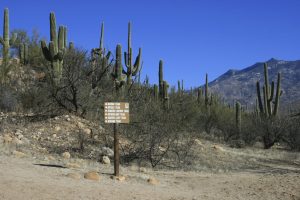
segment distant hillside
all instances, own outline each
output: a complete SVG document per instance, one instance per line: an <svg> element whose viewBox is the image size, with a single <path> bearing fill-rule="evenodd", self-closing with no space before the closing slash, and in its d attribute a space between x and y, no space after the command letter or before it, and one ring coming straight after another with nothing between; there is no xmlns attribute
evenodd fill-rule
<svg viewBox="0 0 300 200"><path fill-rule="evenodd" d="M209 86L212 91L222 95L227 103L231 103L236 100L238 100L244 105L250 107L255 105L256 93L256 82L259 80L262 84L264 80L263 66L264 62L260 62L253 65L242 70L235 70L231 69L213 81L209 83ZM282 101L282 107L288 107L286 106L295 102L300 101L300 60L294 61L289 61L277 60L273 58L267 61L269 72L269 82L273 81L277 82L277 73L281 72L282 76L281 83L283 92Z"/></svg>

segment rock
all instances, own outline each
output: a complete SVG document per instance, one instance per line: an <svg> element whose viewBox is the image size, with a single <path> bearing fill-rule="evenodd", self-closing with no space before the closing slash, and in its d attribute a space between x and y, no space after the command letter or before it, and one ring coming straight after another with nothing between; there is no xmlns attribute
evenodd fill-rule
<svg viewBox="0 0 300 200"><path fill-rule="evenodd" d="M212 148L219 151L223 151L225 150L221 147L217 145L213 145L213 147Z"/></svg>
<svg viewBox="0 0 300 200"><path fill-rule="evenodd" d="M82 130L84 134L88 135L89 137L91 135L92 131L91 129L87 128L86 128Z"/></svg>
<svg viewBox="0 0 300 200"><path fill-rule="evenodd" d="M65 167L70 168L80 168L81 166L79 164L75 163L67 163L65 166Z"/></svg>
<svg viewBox="0 0 300 200"><path fill-rule="evenodd" d="M66 159L70 159L71 156L69 152L64 152L62 155L63 158Z"/></svg>
<svg viewBox="0 0 300 200"><path fill-rule="evenodd" d="M24 138L26 137L22 138L23 145L27 146L30 145L30 141L26 138Z"/></svg>
<svg viewBox="0 0 300 200"><path fill-rule="evenodd" d="M140 167L139 171L143 173L147 172L147 169L144 167Z"/></svg>
<svg viewBox="0 0 300 200"><path fill-rule="evenodd" d="M23 143L24 142L19 139L15 137L14 139L13 137L12 144L18 145L22 145Z"/></svg>
<svg viewBox="0 0 300 200"><path fill-rule="evenodd" d="M49 156L45 159L53 161L54 160L56 159L52 156Z"/></svg>
<svg viewBox="0 0 300 200"><path fill-rule="evenodd" d="M203 146L202 142L198 139L196 139L194 140L195 144L196 144L200 146Z"/></svg>
<svg viewBox="0 0 300 200"><path fill-rule="evenodd" d="M105 164L110 164L110 160L108 156L103 156L102 159L102 163Z"/></svg>
<svg viewBox="0 0 300 200"><path fill-rule="evenodd" d="M53 134L52 137L55 138L58 136L55 134Z"/></svg>
<svg viewBox="0 0 300 200"><path fill-rule="evenodd" d="M71 119L69 118L65 119L68 121L71 121Z"/></svg>
<svg viewBox="0 0 300 200"><path fill-rule="evenodd" d="M59 117L56 116L55 118L54 116L54 120L59 120Z"/></svg>
<svg viewBox="0 0 300 200"><path fill-rule="evenodd" d="M78 173L70 173L66 175L67 177L77 180L81 179L81 175Z"/></svg>
<svg viewBox="0 0 300 200"><path fill-rule="evenodd" d="M17 129L15 133L15 136L21 135L22 133L22 131L18 129Z"/></svg>
<svg viewBox="0 0 300 200"><path fill-rule="evenodd" d="M84 174L84 178L90 180L99 181L100 179L100 177L98 173L94 171L89 171L91 172L88 172Z"/></svg>
<svg viewBox="0 0 300 200"><path fill-rule="evenodd" d="M124 176L111 176L111 179L116 180L122 182L126 180L126 177Z"/></svg>
<svg viewBox="0 0 300 200"><path fill-rule="evenodd" d="M113 156L114 158L114 151L111 149L107 147L102 147L101 151L102 149L101 153L102 152L101 154L104 156L107 156L112 158Z"/></svg>
<svg viewBox="0 0 300 200"><path fill-rule="evenodd" d="M83 129L84 128L84 124L81 122L77 122L77 124L78 128Z"/></svg>
<svg viewBox="0 0 300 200"><path fill-rule="evenodd" d="M21 134L20 134L16 137L20 140L22 140L23 137L25 137Z"/></svg>
<svg viewBox="0 0 300 200"><path fill-rule="evenodd" d="M95 140L98 140L99 139L98 135L96 135L92 138Z"/></svg>
<svg viewBox="0 0 300 200"><path fill-rule="evenodd" d="M61 130L61 127L59 126L55 126L55 131L57 132Z"/></svg>
<svg viewBox="0 0 300 200"><path fill-rule="evenodd" d="M6 134L5 134L3 138L3 143L7 144L11 143L13 139L10 135Z"/></svg>
<svg viewBox="0 0 300 200"><path fill-rule="evenodd" d="M159 183L160 182L156 179L152 177L148 179L147 182L152 185L158 185Z"/></svg>
<svg viewBox="0 0 300 200"><path fill-rule="evenodd" d="M26 156L26 154L22 152L18 151L14 150L16 151L13 151L13 155L19 158L22 158Z"/></svg>

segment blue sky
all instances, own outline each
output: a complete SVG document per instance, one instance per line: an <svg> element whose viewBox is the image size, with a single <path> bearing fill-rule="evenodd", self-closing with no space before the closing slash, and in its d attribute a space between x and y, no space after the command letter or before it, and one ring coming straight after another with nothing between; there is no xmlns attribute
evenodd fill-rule
<svg viewBox="0 0 300 200"><path fill-rule="evenodd" d="M2 34L2 23L3 9L8 6L10 13L10 29L24 29L30 32L36 27L41 35L49 39L49 11L55 11L57 23L68 26L68 39L84 49L90 49L99 45L100 29L101 22L105 21L105 47L114 51L116 44L121 43L124 51L127 47L127 22L132 21L132 38L134 55L135 57L140 46L143 50L143 75L148 74L150 78L150 83L158 82L158 64L160 59L164 59L164 79L174 86L178 80L184 79L185 88L202 85L205 79L205 73L209 73L209 79L212 80L225 72L230 68L239 69L249 66L259 61L265 61L273 57L277 59L290 60L300 59L300 0L294 0L104 0L23 0L0 0L0 7L1 11L0 30Z"/></svg>

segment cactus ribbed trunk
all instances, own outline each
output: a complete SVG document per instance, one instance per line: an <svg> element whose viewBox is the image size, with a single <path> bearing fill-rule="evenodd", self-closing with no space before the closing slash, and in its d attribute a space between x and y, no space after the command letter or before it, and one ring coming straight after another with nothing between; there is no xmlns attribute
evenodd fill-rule
<svg viewBox="0 0 300 200"><path fill-rule="evenodd" d="M208 88L208 74L206 74L205 90L205 104L208 108L209 103L209 99Z"/></svg>
<svg viewBox="0 0 300 200"><path fill-rule="evenodd" d="M241 104L238 102L236 102L236 127L239 134L241 133Z"/></svg>
<svg viewBox="0 0 300 200"><path fill-rule="evenodd" d="M162 99L163 95L163 62L161 59L159 62L159 95Z"/></svg>
<svg viewBox="0 0 300 200"><path fill-rule="evenodd" d="M2 47L3 64L6 66L8 64L10 56L9 51L10 48L14 43L16 39L16 34L13 35L11 39L10 40L9 33L9 11L6 7L4 10L3 31L3 35L4 36L0 37L0 44L1 44L3 48Z"/></svg>

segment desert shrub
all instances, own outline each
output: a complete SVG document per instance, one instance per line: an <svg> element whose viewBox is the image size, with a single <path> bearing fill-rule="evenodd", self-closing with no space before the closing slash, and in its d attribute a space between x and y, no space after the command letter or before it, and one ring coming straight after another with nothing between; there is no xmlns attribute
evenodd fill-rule
<svg viewBox="0 0 300 200"><path fill-rule="evenodd" d="M189 120L193 113L183 105L175 105L172 101L169 109L165 110L162 102L154 100L151 91L146 87L138 87L134 86L129 94L125 95L125 99L130 102L130 110L132 118L130 120L130 124L120 126L122 134L126 138L125 143L121 145L123 161L128 163L134 161L149 163L152 167L162 166L175 167L182 166L191 154L190 153L191 144L193 140L192 134L183 132L189 126L190 126L193 120ZM178 106L182 106L182 110L178 114Z"/></svg>
<svg viewBox="0 0 300 200"><path fill-rule="evenodd" d="M296 150L299 151L300 149L300 118L299 116L297 117L293 117L287 120L286 122L287 124L286 129L286 133L283 139L288 145L292 150Z"/></svg>
<svg viewBox="0 0 300 200"><path fill-rule="evenodd" d="M18 94L12 88L7 85L3 85L1 86L0 87L0 109L3 111L15 111L18 107Z"/></svg>
<svg viewBox="0 0 300 200"><path fill-rule="evenodd" d="M285 134L287 123L286 125L285 120L279 117L269 117L271 118L265 117L256 117L258 118L253 118L253 124L255 124L257 134L261 137L262 141L264 144L264 148L267 149L271 148L274 144L281 141Z"/></svg>

